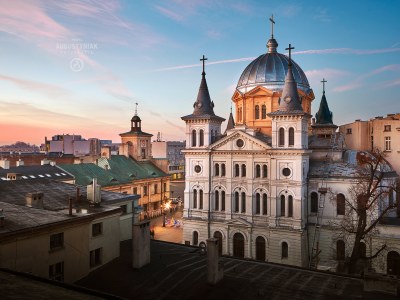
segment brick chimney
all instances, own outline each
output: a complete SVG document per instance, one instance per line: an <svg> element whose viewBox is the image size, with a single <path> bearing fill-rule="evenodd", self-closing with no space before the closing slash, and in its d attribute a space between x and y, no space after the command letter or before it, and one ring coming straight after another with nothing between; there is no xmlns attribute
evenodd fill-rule
<svg viewBox="0 0 400 300"><path fill-rule="evenodd" d="M27 193L26 196L26 206L34 208L43 208L43 198L44 194L41 192L34 192L32 193Z"/></svg>

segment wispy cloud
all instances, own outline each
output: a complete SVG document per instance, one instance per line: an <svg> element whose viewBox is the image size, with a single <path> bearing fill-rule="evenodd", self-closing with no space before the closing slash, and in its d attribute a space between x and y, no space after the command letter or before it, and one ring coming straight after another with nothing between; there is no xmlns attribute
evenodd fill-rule
<svg viewBox="0 0 400 300"><path fill-rule="evenodd" d="M165 16L175 21L181 22L186 18L181 14L177 13L171 10L161 6L157 5L155 5L156 10L158 11Z"/></svg>
<svg viewBox="0 0 400 300"><path fill-rule="evenodd" d="M292 17L300 13L302 8L299 5L295 4L289 4L285 5L282 5L280 6L276 9L274 10L280 12L280 14L286 17Z"/></svg>
<svg viewBox="0 0 400 300"><path fill-rule="evenodd" d="M14 77L0 74L0 80L10 82L14 84L23 89L31 91L35 91L45 95L51 98L52 97L66 96L70 94L70 91L63 87L55 85L40 82L24 79Z"/></svg>
<svg viewBox="0 0 400 300"><path fill-rule="evenodd" d="M304 71L306 75L309 80L320 80L323 78L330 80L334 79L341 78L351 75L351 72L344 70L326 68L324 69L317 69Z"/></svg>
<svg viewBox="0 0 400 300"><path fill-rule="evenodd" d="M313 16L313 19L323 22L327 23L331 22L331 18L328 14L327 9L322 9L320 8L319 10L318 8Z"/></svg>
<svg viewBox="0 0 400 300"><path fill-rule="evenodd" d="M394 52L399 52L400 48L394 48L372 49L363 49L341 48L331 48L329 49L315 49L299 51L294 51L291 53L296 54L345 54L352 55L350 54L359 55L365 55L382 54Z"/></svg>

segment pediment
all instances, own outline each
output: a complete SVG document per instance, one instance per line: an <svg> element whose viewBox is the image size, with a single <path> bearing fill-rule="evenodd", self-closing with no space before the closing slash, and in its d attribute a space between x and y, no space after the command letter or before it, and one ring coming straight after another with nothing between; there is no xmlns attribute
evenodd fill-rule
<svg viewBox="0 0 400 300"><path fill-rule="evenodd" d="M252 96L250 97L259 96L263 96L268 95L266 96L271 96L275 93L273 91L269 90L262 86L256 86L255 88L249 91L244 94L246 96Z"/></svg>
<svg viewBox="0 0 400 300"><path fill-rule="evenodd" d="M252 225L251 223L244 219L239 217L240 218L236 218L231 220L227 222L227 225L242 226L247 227L251 227Z"/></svg>
<svg viewBox="0 0 400 300"><path fill-rule="evenodd" d="M264 151L272 148L266 142L245 132L241 130L234 130L229 130L227 136L218 141L211 146L211 150L228 151ZM237 144L238 138L239 139L243 140L244 144L241 148Z"/></svg>

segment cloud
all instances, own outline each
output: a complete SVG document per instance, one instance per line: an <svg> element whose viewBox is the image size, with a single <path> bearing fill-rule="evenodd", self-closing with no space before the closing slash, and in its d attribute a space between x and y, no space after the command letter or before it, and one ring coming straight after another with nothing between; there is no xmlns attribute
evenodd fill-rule
<svg viewBox="0 0 400 300"><path fill-rule="evenodd" d="M175 21L182 22L185 18L183 15L176 13L164 7L157 5L155 5L156 10L157 10L162 14L167 17Z"/></svg>
<svg viewBox="0 0 400 300"><path fill-rule="evenodd" d="M317 49L311 50L295 51L291 53L294 54L347 54L364 55L381 54L395 52L399 52L400 48L394 48L372 49L362 49L342 48L333 48L329 49Z"/></svg>
<svg viewBox="0 0 400 300"><path fill-rule="evenodd" d="M327 10L328 9L317 9L317 10L313 16L313 19L323 22L327 23L331 22L331 17L328 15Z"/></svg>
<svg viewBox="0 0 400 300"><path fill-rule="evenodd" d="M292 17L300 13L301 9L302 9L301 6L294 4L290 4L286 5L283 5L278 7L275 11L281 12L278 14L280 14L286 17Z"/></svg>
<svg viewBox="0 0 400 300"><path fill-rule="evenodd" d="M326 68L324 69L317 69L304 71L306 75L309 80L320 80L323 78L328 79L326 80L340 78L351 75L351 72L343 70Z"/></svg>
<svg viewBox="0 0 400 300"><path fill-rule="evenodd" d="M12 83L23 89L31 91L35 91L40 93L46 95L51 98L54 97L65 96L70 95L70 91L63 87L62 87L55 85L40 82L29 80L14 77L0 74L0 80L7 81Z"/></svg>

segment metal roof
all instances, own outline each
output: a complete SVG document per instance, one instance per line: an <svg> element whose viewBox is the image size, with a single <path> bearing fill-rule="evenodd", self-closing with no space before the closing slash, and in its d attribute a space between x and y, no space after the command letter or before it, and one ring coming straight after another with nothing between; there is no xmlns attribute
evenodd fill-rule
<svg viewBox="0 0 400 300"><path fill-rule="evenodd" d="M7 181L7 174L12 173L19 174L19 179L27 180L34 179L47 178L62 181L73 180L73 176L64 171L57 166L47 165L40 165L36 166L26 166L12 167L8 169L4 169L0 168L0 181Z"/></svg>

